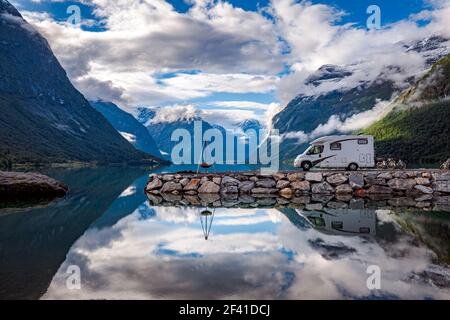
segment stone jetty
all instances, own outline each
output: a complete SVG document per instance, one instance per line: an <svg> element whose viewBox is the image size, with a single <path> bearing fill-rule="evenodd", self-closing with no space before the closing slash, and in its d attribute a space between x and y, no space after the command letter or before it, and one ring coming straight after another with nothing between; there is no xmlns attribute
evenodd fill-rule
<svg viewBox="0 0 450 320"><path fill-rule="evenodd" d="M399 170L381 171L377 170L357 171L317 171L305 172L301 171L279 172L268 175L263 175L258 172L206 173L199 173L151 174L145 190L148 194L157 195L161 194L184 195L216 194L227 195L231 194L257 196L267 196L274 195L288 199L303 195L350 195L363 198L373 195L424 197L445 196L450 194L450 171L435 169L422 169L418 170Z"/></svg>

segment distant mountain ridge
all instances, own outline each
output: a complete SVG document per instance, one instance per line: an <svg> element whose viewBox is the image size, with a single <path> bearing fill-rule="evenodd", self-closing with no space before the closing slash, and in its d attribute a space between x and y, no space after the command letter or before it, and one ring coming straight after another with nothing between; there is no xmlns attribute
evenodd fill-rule
<svg viewBox="0 0 450 320"><path fill-rule="evenodd" d="M347 80L359 66L355 64L346 66L324 65L306 79L304 84L313 89L310 94L304 93L298 95L293 99L277 114L272 119L273 128L278 129L283 138L280 147L280 154L284 160L292 159L306 148L308 135L320 126L324 126L332 116L343 122L354 115L373 109L379 101L390 101L396 92L401 92L404 88L397 88L395 82L391 80L389 75L395 74L399 71L397 66L388 66L374 79L368 79L353 83ZM416 52L424 58L428 67L449 53L450 40L441 36L434 35L425 39L408 43L399 43L398 45L404 48L405 52ZM415 79L406 78L407 83L414 83ZM322 92L322 88L329 89ZM298 137L302 137L301 141Z"/></svg>
<svg viewBox="0 0 450 320"><path fill-rule="evenodd" d="M138 149L147 153L155 157L162 158L161 154L154 140L146 128L135 118L130 114L126 112L113 103L100 100L96 101L90 101L91 106L102 114L113 126L113 127L133 145Z"/></svg>
<svg viewBox="0 0 450 320"><path fill-rule="evenodd" d="M18 11L8 1L0 0L0 155L0 159L16 163L43 163L76 161L106 163L132 163L155 160L150 156L137 150L116 131L100 113L93 109L83 95L74 88L63 69L52 52L46 40L24 20Z"/></svg>

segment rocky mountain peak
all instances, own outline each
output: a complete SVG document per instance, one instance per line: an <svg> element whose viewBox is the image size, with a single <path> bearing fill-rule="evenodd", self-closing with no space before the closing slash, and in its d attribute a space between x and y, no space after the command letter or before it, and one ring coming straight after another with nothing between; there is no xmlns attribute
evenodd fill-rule
<svg viewBox="0 0 450 320"><path fill-rule="evenodd" d="M317 86L324 81L338 81L348 76L352 75L352 72L343 67L335 65L327 64L320 67L317 71L312 74L306 79L305 84L309 85L310 84Z"/></svg>
<svg viewBox="0 0 450 320"><path fill-rule="evenodd" d="M0 0L0 14L6 14L4 13L10 14L14 16L21 17L21 16L17 9L11 4L8 1L4 0Z"/></svg>

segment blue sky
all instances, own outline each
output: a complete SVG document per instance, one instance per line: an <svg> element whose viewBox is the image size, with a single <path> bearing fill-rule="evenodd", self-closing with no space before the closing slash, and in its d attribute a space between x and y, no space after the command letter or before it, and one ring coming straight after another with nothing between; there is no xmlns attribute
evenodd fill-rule
<svg viewBox="0 0 450 320"><path fill-rule="evenodd" d="M291 98L305 90L303 80L323 64L352 65L355 59L373 60L369 51L378 52L385 50L393 56L384 57L388 65L395 57L393 46L399 42L408 42L446 28L440 21L447 17L445 1L435 0L328 0L295 1L291 0L256 1L240 0L217 1L203 0L144 0L105 1L93 0L80 2L59 0L13 0L29 22L44 34L75 86L90 99L112 100L128 111L138 106L158 106L170 111L171 106L177 105L179 112L197 112L213 121L232 123L247 118L256 118L264 122ZM381 8L381 30L366 30L367 7L375 4ZM81 26L67 25L67 9L72 4L81 8Z"/></svg>

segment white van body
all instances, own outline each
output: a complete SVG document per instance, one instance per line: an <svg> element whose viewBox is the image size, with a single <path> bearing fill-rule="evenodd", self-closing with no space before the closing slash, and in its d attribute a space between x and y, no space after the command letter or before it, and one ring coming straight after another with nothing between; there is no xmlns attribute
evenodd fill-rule
<svg viewBox="0 0 450 320"><path fill-rule="evenodd" d="M311 142L311 145L300 155L294 160L294 167L301 167L305 170L309 170L311 167L326 168L345 168L351 170L356 170L359 168L373 168L375 164L374 140L373 136L365 135L348 135L344 136L325 136Z"/></svg>

